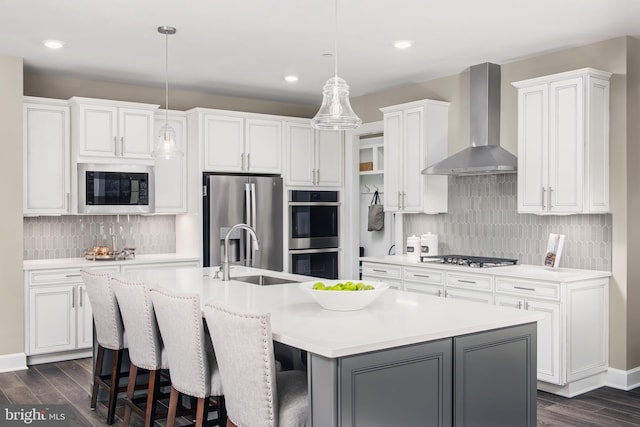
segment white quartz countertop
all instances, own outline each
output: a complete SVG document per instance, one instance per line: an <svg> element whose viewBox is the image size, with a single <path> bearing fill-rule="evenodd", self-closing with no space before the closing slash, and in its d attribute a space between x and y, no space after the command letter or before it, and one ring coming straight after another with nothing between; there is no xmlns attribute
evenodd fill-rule
<svg viewBox="0 0 640 427"><path fill-rule="evenodd" d="M543 315L535 312L441 298L389 289L371 304L362 310L350 312L339 312L326 310L316 303L310 295L299 288L298 284L259 286L233 280L225 282L211 278L213 269L183 268L155 270L151 268L124 274L129 278L148 281L152 288L166 288L178 292L200 294L202 304L213 301L247 312L271 312L272 333L276 341L329 358L333 358L424 342L493 329L534 322L542 319ZM247 268L230 273L236 275L266 274L286 278L311 279L303 276Z"/></svg>
<svg viewBox="0 0 640 427"><path fill-rule="evenodd" d="M64 268L89 268L93 266L126 265L137 264L157 263L187 261L194 261L199 262L199 258L195 256L182 255L173 253L167 253L163 254L155 254L137 255L133 258L122 260L100 260L94 261L83 258L67 258L49 259L27 260L23 261L23 267L25 271L34 270Z"/></svg>
<svg viewBox="0 0 640 427"><path fill-rule="evenodd" d="M391 255L382 257L361 257L360 260L364 262L372 262L413 267L427 268L468 273L510 277L568 283L578 281L608 277L612 275L609 271L588 270L580 269L558 268L551 268L539 265L516 264L518 265L486 268L475 268L464 266L426 262L417 262L410 259L405 255Z"/></svg>

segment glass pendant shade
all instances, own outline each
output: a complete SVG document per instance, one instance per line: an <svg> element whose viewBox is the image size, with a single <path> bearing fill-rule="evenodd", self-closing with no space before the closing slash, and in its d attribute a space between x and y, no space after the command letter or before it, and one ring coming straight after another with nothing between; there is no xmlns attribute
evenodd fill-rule
<svg viewBox="0 0 640 427"><path fill-rule="evenodd" d="M320 109L311 121L313 127L320 130L345 130L356 129L361 125L362 121L354 112L350 104L349 97L349 87L345 80L337 76L328 79L323 88L323 100Z"/></svg>
<svg viewBox="0 0 640 427"><path fill-rule="evenodd" d="M160 130L152 155L156 158L171 159L171 158L180 157L183 155L182 150L177 145L175 141L175 131L167 122Z"/></svg>

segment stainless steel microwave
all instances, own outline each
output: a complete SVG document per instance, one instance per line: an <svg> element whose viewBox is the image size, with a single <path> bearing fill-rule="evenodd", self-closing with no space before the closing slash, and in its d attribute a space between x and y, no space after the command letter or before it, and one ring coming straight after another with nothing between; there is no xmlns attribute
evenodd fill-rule
<svg viewBox="0 0 640 427"><path fill-rule="evenodd" d="M153 213L155 208L154 166L140 165L108 164L98 164L78 163L78 213L95 214L140 214Z"/></svg>

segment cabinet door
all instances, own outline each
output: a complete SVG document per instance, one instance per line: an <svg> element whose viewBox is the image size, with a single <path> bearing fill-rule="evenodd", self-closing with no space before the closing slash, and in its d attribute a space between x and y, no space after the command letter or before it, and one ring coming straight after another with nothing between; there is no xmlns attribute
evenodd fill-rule
<svg viewBox="0 0 640 427"><path fill-rule="evenodd" d="M546 84L518 90L518 178L517 182L518 188L518 213L543 213L547 207L547 183L548 165L547 161L548 129L548 90Z"/></svg>
<svg viewBox="0 0 640 427"><path fill-rule="evenodd" d="M537 323L537 378L539 380L556 384L564 384L561 380L560 363L560 307L559 303L535 300L527 300L518 297L505 295L495 295L495 305L519 309L526 309L544 313L545 317Z"/></svg>
<svg viewBox="0 0 640 427"><path fill-rule="evenodd" d="M282 170L281 164L282 148L282 122L278 120L245 119L245 170L249 172L262 173L280 174Z"/></svg>
<svg viewBox="0 0 640 427"><path fill-rule="evenodd" d="M29 355L70 350L76 349L76 332L75 285L67 286L43 287L29 290Z"/></svg>
<svg viewBox="0 0 640 427"><path fill-rule="evenodd" d="M493 294L488 292L483 292L466 290L447 287L445 292L446 298L456 299L487 304L493 304Z"/></svg>
<svg viewBox="0 0 640 427"><path fill-rule="evenodd" d="M204 115L204 152L203 167L204 171L221 172L242 172L244 163L244 120L238 117L211 115Z"/></svg>
<svg viewBox="0 0 640 427"><path fill-rule="evenodd" d="M549 142L549 211L561 213L582 212L583 205L584 163L584 107L583 78L572 78L564 81L551 83L549 90L550 105Z"/></svg>
<svg viewBox="0 0 640 427"><path fill-rule="evenodd" d="M385 196L383 202L385 211L390 211L394 212L400 210L401 174L402 151L401 147L403 130L402 129L402 112L398 112L384 113L384 163L385 167L384 176L384 190Z"/></svg>
<svg viewBox="0 0 640 427"><path fill-rule="evenodd" d="M186 142L186 118L184 117L169 115L169 124L175 132L175 143L182 150L183 156L168 159L158 158L155 161L155 213L184 213L187 209L187 172L186 167L187 163ZM166 124L166 119L162 114L158 114L155 120L155 126L154 135L158 136L162 127Z"/></svg>
<svg viewBox="0 0 640 427"><path fill-rule="evenodd" d="M79 156L113 157L116 153L116 147L120 142L118 139L118 109L115 107L80 104L78 107L79 115Z"/></svg>
<svg viewBox="0 0 640 427"><path fill-rule="evenodd" d="M286 123L286 129L287 151L287 161L285 174L285 178L287 185L296 186L302 186L313 185L315 172L314 155L314 132L310 125L306 124L290 123Z"/></svg>
<svg viewBox="0 0 640 427"><path fill-rule="evenodd" d="M419 282L413 282L405 280L403 283L405 291L421 293L440 297L444 297L444 285L436 285L427 283Z"/></svg>
<svg viewBox="0 0 640 427"><path fill-rule="evenodd" d="M25 104L23 122L23 192L23 214L68 214L70 190L70 135L69 108L65 106L51 106L40 104Z"/></svg>
<svg viewBox="0 0 640 427"><path fill-rule="evenodd" d="M316 184L322 186L328 186L339 187L342 185L343 165L343 132L335 131L317 131L315 135L316 139Z"/></svg>
<svg viewBox="0 0 640 427"><path fill-rule="evenodd" d="M119 146L117 154L122 157L132 158L151 159L152 155L154 139L153 135L154 121L154 112L150 110L145 110L126 108L118 108L119 137Z"/></svg>
<svg viewBox="0 0 640 427"><path fill-rule="evenodd" d="M404 112L404 139L402 147L403 154L401 163L402 185L402 196L401 201L403 210L410 212L422 212L423 208L423 196L424 180L421 174L424 149L424 107L410 108Z"/></svg>
<svg viewBox="0 0 640 427"><path fill-rule="evenodd" d="M86 293L86 286L80 284L77 288L77 348L87 348L93 346L93 322L92 311L90 303Z"/></svg>

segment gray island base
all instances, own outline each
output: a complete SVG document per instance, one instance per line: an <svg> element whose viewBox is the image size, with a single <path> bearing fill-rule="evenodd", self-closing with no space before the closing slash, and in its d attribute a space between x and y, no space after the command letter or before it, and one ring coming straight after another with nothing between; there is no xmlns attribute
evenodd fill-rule
<svg viewBox="0 0 640 427"><path fill-rule="evenodd" d="M314 427L441 426L484 426L499 427L536 426L536 322L522 325L491 330L422 343L337 358L330 358L308 353L312 419Z"/></svg>

